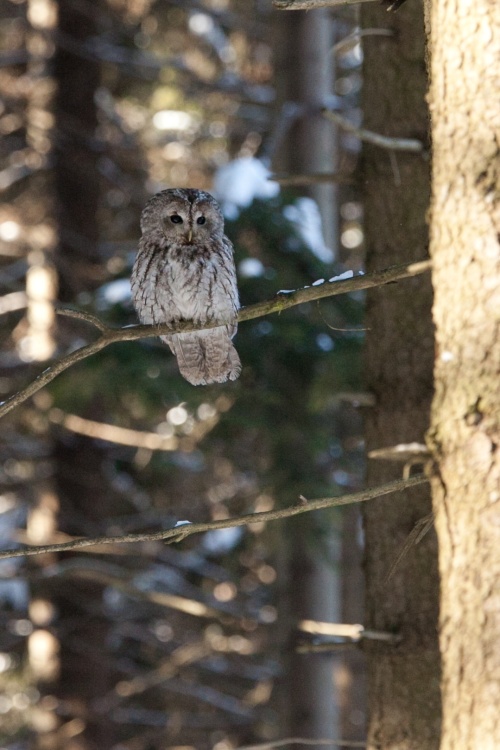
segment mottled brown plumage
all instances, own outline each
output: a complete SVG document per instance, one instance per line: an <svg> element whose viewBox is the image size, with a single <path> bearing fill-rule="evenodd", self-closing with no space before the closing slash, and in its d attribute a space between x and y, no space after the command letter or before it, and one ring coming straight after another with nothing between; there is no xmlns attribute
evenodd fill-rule
<svg viewBox="0 0 500 750"><path fill-rule="evenodd" d="M224 219L216 200L207 192L190 189L172 189L158 193L146 205L141 216L141 237L131 279L133 300L140 320L146 324L175 323L188 320L201 324L215 321L223 326L191 333L176 334L162 337L176 356L181 374L193 385L203 385L234 380L240 375L241 364L231 339L236 333L239 304L232 244L224 234Z"/></svg>

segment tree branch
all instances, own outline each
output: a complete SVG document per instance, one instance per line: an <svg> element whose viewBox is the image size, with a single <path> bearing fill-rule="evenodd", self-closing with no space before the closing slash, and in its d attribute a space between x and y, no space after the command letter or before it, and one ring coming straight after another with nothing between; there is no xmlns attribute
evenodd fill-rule
<svg viewBox="0 0 500 750"><path fill-rule="evenodd" d="M46 369L33 381L0 405L0 419L39 391L64 371L80 361L92 356L113 343L136 340L148 337L213 328L219 326L221 321L198 325L190 321L180 322L174 326L164 325L141 325L116 329L110 327L93 315L81 311L57 309L57 313L80 319L93 325L101 331L100 337L94 342L78 349L65 356ZM237 321L242 322L287 309L294 306L323 298L379 286L418 275L430 269L431 261L422 261L415 263L394 266L381 271L342 280L321 281L298 290L279 291L274 298L240 309Z"/></svg>
<svg viewBox="0 0 500 750"><path fill-rule="evenodd" d="M327 183L354 184L354 179L347 175L340 173L326 172L314 173L294 174L290 175L284 174L283 175L275 174L270 175L269 179L279 184L284 187L293 186L310 185Z"/></svg>
<svg viewBox="0 0 500 750"><path fill-rule="evenodd" d="M348 5L361 3L362 2L372 2L376 0L273 0L273 5L276 9L283 10L310 10L316 8Z"/></svg>
<svg viewBox="0 0 500 750"><path fill-rule="evenodd" d="M59 315L75 319L83 320L84 321L95 327L103 333L114 330L108 326L96 316L90 313L69 308L56 308L56 313Z"/></svg>
<svg viewBox="0 0 500 750"><path fill-rule="evenodd" d="M238 517L197 524L188 523L170 529L147 533L130 534L122 536L107 536L77 539L67 542L0 551L0 559L28 556L67 551L93 546L151 541L178 542L191 535L218 529L243 526L282 519L317 510L367 501L381 496L408 489L428 482L429 478L422 473L406 479L399 479L374 488L365 489L359 492L335 497L318 499L276 510L248 514Z"/></svg>
<svg viewBox="0 0 500 750"><path fill-rule="evenodd" d="M394 30L387 28L366 28L364 29L357 29L352 33L338 41L332 48L331 51L334 54L345 47L357 41L361 38L367 36L379 36L394 37Z"/></svg>
<svg viewBox="0 0 500 750"><path fill-rule="evenodd" d="M418 153L423 152L424 146L422 142L416 139L388 137L356 126L339 113L327 109L323 109L322 113L328 119L332 121L340 128L355 135L361 140L386 149Z"/></svg>
<svg viewBox="0 0 500 750"><path fill-rule="evenodd" d="M166 436L153 432L139 431L93 420L86 419L73 414L68 414L57 408L49 410L48 418L51 423L59 425L72 432L96 439L137 448L143 448L153 451L174 451L179 449L180 441L176 436Z"/></svg>
<svg viewBox="0 0 500 750"><path fill-rule="evenodd" d="M271 750L289 745L320 746L329 746L351 748L366 748L368 743L359 741L349 740L319 739L314 739L294 737L271 741L255 745L248 745L237 748L237 750Z"/></svg>

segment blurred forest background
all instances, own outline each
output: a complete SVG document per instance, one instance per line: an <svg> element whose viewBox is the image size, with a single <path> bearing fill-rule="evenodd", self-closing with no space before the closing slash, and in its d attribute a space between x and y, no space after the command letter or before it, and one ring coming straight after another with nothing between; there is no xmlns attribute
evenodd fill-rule
<svg viewBox="0 0 500 750"><path fill-rule="evenodd" d="M94 313L112 325L135 324L128 281L139 234L139 213L150 195L166 187L187 186L212 190L224 206L227 233L234 243L242 305L363 267L363 226L357 179L359 140L321 117L320 106L334 108L359 125L362 53L356 8L288 14L273 11L268 0L10 0L0 10L1 171L0 242L1 329L0 390L4 398L31 380L53 360L94 338L87 323L54 317L54 300ZM6 561L0 566L0 744L7 749L156 750L174 747L225 750L295 734L363 740L366 733L362 655L331 638L302 632L301 620L362 622L361 529L357 509L345 508L266 526L211 532L176 546L148 543ZM367 404L361 383L360 349L364 339L362 293L302 305L288 312L242 324L236 340L244 370L238 383L195 389L180 378L169 350L155 339L116 345L71 369L6 419L0 439L2 493L0 497L2 545L47 543L77 537L167 529L179 520L202 521L275 508L309 497L331 496L362 486L364 455L359 407Z"/></svg>

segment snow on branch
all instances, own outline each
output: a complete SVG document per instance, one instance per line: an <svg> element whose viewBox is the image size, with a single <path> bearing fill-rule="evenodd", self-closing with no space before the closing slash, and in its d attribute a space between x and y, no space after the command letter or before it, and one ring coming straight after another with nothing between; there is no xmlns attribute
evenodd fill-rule
<svg viewBox="0 0 500 750"><path fill-rule="evenodd" d="M179 323L174 326L164 325L140 325L116 329L109 326L94 315L82 311L60 308L55 311L61 315L87 322L100 331L100 335L95 341L72 352L51 365L23 389L14 394L0 405L0 419L4 416L39 391L63 372L77 363L99 352L113 343L136 340L149 337L212 328L220 325L220 321L202 325L197 325L189 321ZM369 274L343 279L320 280L312 285L296 290L279 291L272 299L241 308L237 321L242 322L285 310L294 306L323 298L379 286L418 275L430 269L432 263L428 260L414 263L395 266Z"/></svg>
<svg viewBox="0 0 500 750"><path fill-rule="evenodd" d="M326 508L342 506L365 501L420 485L429 482L429 477L424 474L418 474L406 479L395 480L380 486L341 496L306 501L301 495L299 504L275 510L251 513L237 517L202 523L179 522L174 528L148 533L139 533L120 536L105 536L90 538L80 538L65 542L20 548L0 551L0 559L40 555L41 554L69 551L86 547L156 541L179 542L191 535L224 528L237 527L272 521Z"/></svg>
<svg viewBox="0 0 500 750"><path fill-rule="evenodd" d="M372 2L376 0L273 0L273 6L280 10L310 10L316 8L348 5L355 4L362 2Z"/></svg>

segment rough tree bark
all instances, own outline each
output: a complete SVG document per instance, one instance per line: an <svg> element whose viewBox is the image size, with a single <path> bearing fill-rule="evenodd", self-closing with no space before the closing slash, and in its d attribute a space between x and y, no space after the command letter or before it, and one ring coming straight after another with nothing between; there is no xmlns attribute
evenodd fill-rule
<svg viewBox="0 0 500 750"><path fill-rule="evenodd" d="M439 746L440 709L438 636L438 582L436 538L433 530L401 560L389 581L385 579L403 544L417 523L432 510L428 488L419 488L403 496L375 501L363 509L366 541L366 627L401 634L400 645L367 644L369 708L368 747L372 750L433 750ZM367 324L366 379L377 403L366 415L367 450L422 440L428 427L432 388L433 334L430 310L432 297L429 277L421 277L404 286L397 284L367 293ZM393 37L368 36L364 41L364 127L392 137L411 137L426 141L428 115L425 100L427 81L424 59L424 22L421 4L411 1L394 15L377 6L367 5L362 8L362 26L393 29ZM382 264L424 259L427 253L428 233L425 219L429 200L429 164L421 154L392 153L368 144L364 148L363 167L368 271ZM383 461L370 461L367 484L376 484L401 475L402 465Z"/></svg>
<svg viewBox="0 0 500 750"><path fill-rule="evenodd" d="M488 0L465 5L453 0L432 2L430 39L433 172L431 227L431 249L435 295L434 310L437 346L435 370L436 393L433 404L430 439L437 467L432 487L438 537L441 584L440 641L443 666L443 723L442 750L487 750L500 747L500 585L500 335L500 111L499 107L500 55L500 5Z"/></svg>

